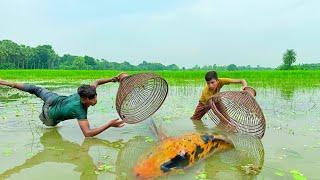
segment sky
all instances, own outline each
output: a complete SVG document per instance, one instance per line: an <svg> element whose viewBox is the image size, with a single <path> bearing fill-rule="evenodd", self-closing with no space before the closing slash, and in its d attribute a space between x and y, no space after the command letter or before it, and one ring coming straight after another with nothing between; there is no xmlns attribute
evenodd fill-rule
<svg viewBox="0 0 320 180"><path fill-rule="evenodd" d="M21 44L29 45L33 47L44 44L50 44L60 56L64 54L69 54L82 56L87 55L95 58L118 62L127 61L135 65L140 63L144 60L150 62L160 62L167 65L173 63L180 66L191 67L195 65L226 65L230 64L272 67L276 67L281 64L284 52L288 49L294 49L297 54L297 63L320 63L320 10L320 0L270 0L266 1L246 0L165 0L158 1L142 0L91 0L0 0L0 40L9 39Z"/></svg>

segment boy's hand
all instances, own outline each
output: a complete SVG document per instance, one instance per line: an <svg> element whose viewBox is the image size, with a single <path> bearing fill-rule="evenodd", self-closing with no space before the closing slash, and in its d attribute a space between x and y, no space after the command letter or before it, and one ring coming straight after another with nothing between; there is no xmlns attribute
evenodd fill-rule
<svg viewBox="0 0 320 180"><path fill-rule="evenodd" d="M113 82L119 82L119 78L118 77L114 77L110 80Z"/></svg>
<svg viewBox="0 0 320 180"><path fill-rule="evenodd" d="M247 92L254 97L256 96L256 91L251 87L247 86L242 90Z"/></svg>
<svg viewBox="0 0 320 180"><path fill-rule="evenodd" d="M120 81L126 77L128 76L128 74L123 72L119 74L118 73L117 79L118 77L118 81Z"/></svg>
<svg viewBox="0 0 320 180"><path fill-rule="evenodd" d="M124 125L124 121L118 118L116 119L110 120L109 122L111 127L117 127L117 128L125 126Z"/></svg>

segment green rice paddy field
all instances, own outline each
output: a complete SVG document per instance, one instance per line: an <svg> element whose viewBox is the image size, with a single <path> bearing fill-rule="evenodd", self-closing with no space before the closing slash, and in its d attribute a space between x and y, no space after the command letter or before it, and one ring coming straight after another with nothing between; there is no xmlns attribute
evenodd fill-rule
<svg viewBox="0 0 320 180"><path fill-rule="evenodd" d="M249 83L261 86L276 87L283 84L293 85L297 87L315 87L320 86L320 70L316 71L281 71L271 70L269 71L225 71L219 72L219 77L241 78L246 79ZM117 75L120 71L84 70L0 70L0 78L5 79L15 80L19 79L24 80L34 80L36 81L41 80L62 82L69 81L79 82L86 79L95 79L105 77L109 77ZM204 75L207 71L187 71L153 71L159 74L169 81L169 83L175 84L176 83L203 83ZM139 72L129 71L127 72L130 74L138 73Z"/></svg>
<svg viewBox="0 0 320 180"><path fill-rule="evenodd" d="M256 99L263 111L266 118L267 125L265 135L261 140L248 137L235 137L241 149L215 154L187 169L158 178L159 179L275 179L319 179L320 159L320 71L230 71L218 72L220 77L246 79L249 86L254 87L257 91ZM111 128L94 138L84 138L78 126L76 120L64 121L54 128L46 128L38 118L43 103L34 96L12 89L0 86L0 179L107 179L136 179L133 173L133 168L150 149L159 143L158 139L149 128L148 120L134 125L127 124L121 129ZM163 105L152 117L167 136L176 136L190 132L211 133L216 131L214 124L206 115L201 122L192 122L190 118L198 101L202 89L205 84L204 79L205 71L154 71L166 79L169 84L169 94ZM69 95L75 93L79 84L89 83L98 78L107 78L117 75L119 71L84 71L62 70L0 70L0 79L31 83L45 87L62 95ZM92 127L97 127L118 116L114 106L118 83L109 83L98 88L98 104L88 110L88 118ZM223 86L222 91L233 90L240 90L240 85ZM257 148L260 152L250 151ZM139 72L127 72L133 74Z"/></svg>

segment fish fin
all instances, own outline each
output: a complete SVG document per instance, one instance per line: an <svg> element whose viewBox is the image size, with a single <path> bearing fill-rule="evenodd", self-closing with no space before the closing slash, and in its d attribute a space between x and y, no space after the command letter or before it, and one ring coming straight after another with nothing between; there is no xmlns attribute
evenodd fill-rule
<svg viewBox="0 0 320 180"><path fill-rule="evenodd" d="M167 136L163 131L161 126L160 129L161 130L159 130L154 121L154 119L150 119L150 127L157 137L161 140L163 140L167 138Z"/></svg>

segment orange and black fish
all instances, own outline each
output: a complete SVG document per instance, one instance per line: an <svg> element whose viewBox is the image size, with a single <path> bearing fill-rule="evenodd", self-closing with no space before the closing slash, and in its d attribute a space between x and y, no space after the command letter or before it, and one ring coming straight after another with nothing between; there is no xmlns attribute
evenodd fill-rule
<svg viewBox="0 0 320 180"><path fill-rule="evenodd" d="M182 136L166 138L161 141L159 145L152 149L145 158L138 162L134 168L134 172L137 178L142 179L150 179L164 175L170 172L173 172L180 169L184 169L194 165L197 161L205 158L212 154L233 148L233 144L226 137L222 135L216 134L211 135L207 134L194 133L190 133Z"/></svg>

